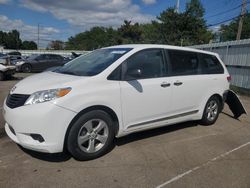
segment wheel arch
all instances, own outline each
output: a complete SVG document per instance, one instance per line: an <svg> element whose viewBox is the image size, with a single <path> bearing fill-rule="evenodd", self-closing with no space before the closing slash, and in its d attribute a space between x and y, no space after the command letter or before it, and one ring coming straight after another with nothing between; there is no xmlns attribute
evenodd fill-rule
<svg viewBox="0 0 250 188"><path fill-rule="evenodd" d="M67 128L64 140L64 150L66 149L66 145L69 132L74 123L76 122L78 118L84 114L89 112L92 111L97 110L101 110L105 112L110 115L110 116L114 122L115 130L115 134L116 136L119 130L119 120L117 115L114 110L113 110L109 107L102 105L93 105L95 106L91 106L86 108L82 110L78 113L77 114L71 121L68 127Z"/></svg>

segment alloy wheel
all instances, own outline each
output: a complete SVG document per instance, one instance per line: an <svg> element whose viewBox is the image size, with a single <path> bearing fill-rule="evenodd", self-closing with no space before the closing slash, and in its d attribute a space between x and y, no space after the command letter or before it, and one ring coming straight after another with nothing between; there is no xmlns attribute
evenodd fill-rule
<svg viewBox="0 0 250 188"><path fill-rule="evenodd" d="M208 103L207 108L207 118L209 121L213 121L216 117L218 113L218 105L216 101L214 100L212 100Z"/></svg>
<svg viewBox="0 0 250 188"><path fill-rule="evenodd" d="M107 126L106 122L100 119L92 119L84 123L84 124L79 131L77 141L79 146L81 150L87 153L93 153L99 151L105 144L108 138L109 132L108 126Z"/></svg>

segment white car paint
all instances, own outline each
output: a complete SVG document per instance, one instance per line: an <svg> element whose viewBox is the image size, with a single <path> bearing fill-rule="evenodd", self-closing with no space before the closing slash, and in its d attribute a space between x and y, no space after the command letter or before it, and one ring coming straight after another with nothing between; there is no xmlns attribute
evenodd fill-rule
<svg viewBox="0 0 250 188"><path fill-rule="evenodd" d="M51 101L38 104L26 105L17 108L11 109L4 103L4 117L6 121L5 129L10 138L24 147L38 151L54 153L63 151L65 135L70 123L78 113L87 108L98 105L105 106L113 110L117 117L119 122L119 130L116 136L118 137L126 135L130 133L172 124L185 121L201 119L205 105L208 99L215 94L222 96L225 91L229 89L229 84L227 80L228 73L224 65L217 54L194 49L162 45L121 45L114 48L134 48L119 59L98 75L89 77L84 77L48 72L41 73L27 78L16 84L15 89L9 94L31 94L38 91L59 88L69 87L73 89L68 95ZM149 48L157 48L182 50L209 54L214 55L219 59L225 71L224 74L216 75L204 75L178 76L146 79L131 81L117 81L107 80L107 77L122 63L129 57L137 52ZM46 141L41 143L33 139L28 135L31 133L41 134ZM171 84L171 87L163 88L159 86L164 82ZM185 83L180 87L172 85L177 81ZM192 111L197 113L186 114L185 116L175 116L179 114L183 114ZM16 136L9 130L9 125L15 130ZM145 126L142 122L148 122ZM164 118L166 117L176 117L174 118ZM154 121L160 119L162 121Z"/></svg>
<svg viewBox="0 0 250 188"><path fill-rule="evenodd" d="M12 70L12 69L15 70L15 66L5 66L1 64L0 65L0 71L5 72L5 71Z"/></svg>

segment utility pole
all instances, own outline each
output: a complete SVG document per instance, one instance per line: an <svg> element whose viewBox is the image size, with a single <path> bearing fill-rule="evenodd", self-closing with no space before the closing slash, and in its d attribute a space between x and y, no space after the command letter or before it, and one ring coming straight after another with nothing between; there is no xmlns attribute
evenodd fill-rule
<svg viewBox="0 0 250 188"><path fill-rule="evenodd" d="M179 13L179 7L180 3L179 0L176 0L176 8L175 9L176 13Z"/></svg>
<svg viewBox="0 0 250 188"><path fill-rule="evenodd" d="M243 24L243 20L246 13L247 0L243 0L242 5L241 13L239 22L237 35L236 40L240 40L241 38L242 28Z"/></svg>
<svg viewBox="0 0 250 188"><path fill-rule="evenodd" d="M37 48L39 51L39 47L40 33L40 24L38 23L37 37Z"/></svg>

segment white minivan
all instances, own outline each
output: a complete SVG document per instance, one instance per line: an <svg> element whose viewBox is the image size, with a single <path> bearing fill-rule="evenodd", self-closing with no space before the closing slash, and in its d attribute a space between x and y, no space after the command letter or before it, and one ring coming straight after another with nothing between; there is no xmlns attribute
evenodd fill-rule
<svg viewBox="0 0 250 188"><path fill-rule="evenodd" d="M11 90L4 103L4 117L6 121L5 130L11 139L25 148L42 152L55 153L67 150L78 160L87 160L97 158L110 150L114 142L114 138L123 136L131 133L177 123L186 121L197 120L206 125L214 124L222 110L229 87L230 75L217 54L188 48L160 45L120 45L99 49L77 58L55 70L34 75L24 79L15 85Z"/></svg>

